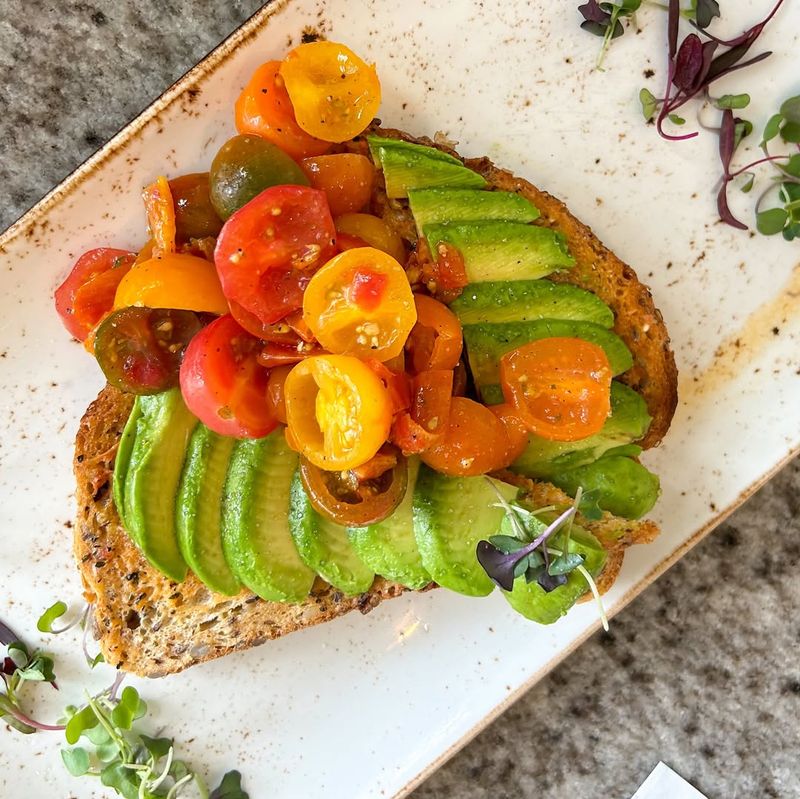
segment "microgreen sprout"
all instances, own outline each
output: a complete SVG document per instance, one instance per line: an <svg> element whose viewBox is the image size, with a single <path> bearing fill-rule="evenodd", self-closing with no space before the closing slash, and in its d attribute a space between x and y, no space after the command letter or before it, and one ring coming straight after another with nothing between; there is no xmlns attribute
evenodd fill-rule
<svg viewBox="0 0 800 799"><path fill-rule="evenodd" d="M612 40L623 35L624 29L621 19L633 17L640 7L642 0L620 0L620 2L597 2L597 0L589 0L577 8L583 19L581 28L595 35L600 36L603 40L596 64L596 68L602 70L602 64Z"/></svg>

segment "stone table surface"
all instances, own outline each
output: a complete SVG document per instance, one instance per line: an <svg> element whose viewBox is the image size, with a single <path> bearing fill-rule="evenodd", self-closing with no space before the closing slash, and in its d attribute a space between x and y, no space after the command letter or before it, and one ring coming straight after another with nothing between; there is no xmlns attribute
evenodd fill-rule
<svg viewBox="0 0 800 799"><path fill-rule="evenodd" d="M414 798L529 799L545 797L629 797L661 758L713 799L800 797L800 660L800 581L797 576L800 559L800 462L795 461L615 619L610 634L596 635L412 794ZM260 6L258 0L118 2L62 0L0 0L0 186L0 230L9 224L124 125Z"/></svg>

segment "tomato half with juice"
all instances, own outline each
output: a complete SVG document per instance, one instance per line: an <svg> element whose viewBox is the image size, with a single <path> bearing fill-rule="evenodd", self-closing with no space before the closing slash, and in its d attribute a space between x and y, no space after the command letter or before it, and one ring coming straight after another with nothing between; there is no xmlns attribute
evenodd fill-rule
<svg viewBox="0 0 800 799"><path fill-rule="evenodd" d="M225 295L232 305L241 309L249 321L248 330L254 325L271 325L302 307L304 290L314 273L336 253L335 229L324 192L304 186L283 185L268 188L232 215L221 229L215 252L215 262Z"/></svg>
<svg viewBox="0 0 800 799"><path fill-rule="evenodd" d="M180 372L180 386L186 406L208 427L219 434L245 438L258 438L269 434L278 424L267 398L269 372L257 361L262 345L258 339L247 332L228 314L214 321L193 338L186 350Z"/></svg>

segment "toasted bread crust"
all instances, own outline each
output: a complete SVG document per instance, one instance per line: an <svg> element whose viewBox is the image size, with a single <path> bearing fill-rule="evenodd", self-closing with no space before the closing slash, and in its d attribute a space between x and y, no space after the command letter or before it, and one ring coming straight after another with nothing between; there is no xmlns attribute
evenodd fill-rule
<svg viewBox="0 0 800 799"><path fill-rule="evenodd" d="M356 609L366 613L384 600L399 596L407 590L378 576L369 592L350 598L318 579L309 599L297 605L264 601L246 590L233 598L213 593L192 574L181 584L170 581L148 563L124 530L112 501L111 484L116 448L132 405L133 398L107 386L85 412L76 437L74 468L77 484L78 517L74 529L74 552L81 574L86 597L93 607L95 631L107 663L142 676L157 677L330 620ZM616 329L634 354L635 366L622 378L645 397L654 422L641 444L650 447L662 440L676 405L676 370L666 330L648 290L637 280L634 272L605 248L587 228L571 216L562 203L483 158L465 162L485 177L493 188L518 192L529 198L542 212L542 223L562 230L576 259L576 267L555 277L591 289L616 312ZM616 578L627 546L652 540L659 531L654 523L622 520L605 513L600 521L579 520L609 551L607 564L597 583L602 592L608 589ZM571 500L556 487L507 474L505 478L525 488L535 505L567 503ZM409 238L415 235L408 211L383 197L378 186L372 209L388 218ZM398 131L373 128L382 134L433 145L429 139L415 139ZM363 138L358 138L349 147L364 151ZM435 144L456 155L448 146Z"/></svg>

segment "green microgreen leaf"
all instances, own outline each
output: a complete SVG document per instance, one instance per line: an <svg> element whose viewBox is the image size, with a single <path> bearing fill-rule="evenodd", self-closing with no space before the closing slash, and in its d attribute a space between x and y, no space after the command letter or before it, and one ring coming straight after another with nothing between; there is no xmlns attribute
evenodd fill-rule
<svg viewBox="0 0 800 799"><path fill-rule="evenodd" d="M577 553L569 553L556 557L550 564L548 572L551 576L561 575L565 575L577 568L577 566L582 564L584 560L584 555Z"/></svg>
<svg viewBox="0 0 800 799"><path fill-rule="evenodd" d="M786 224L788 217L787 211L783 208L772 208L758 213L756 217L757 227L758 231L764 235L774 235L781 232Z"/></svg>
<svg viewBox="0 0 800 799"><path fill-rule="evenodd" d="M783 102L780 108L780 115L786 120L791 123L800 124L800 95L791 97Z"/></svg>
<svg viewBox="0 0 800 799"><path fill-rule="evenodd" d="M502 552L506 554L516 551L524 546L526 542L512 535L506 534L501 534L489 537L489 541ZM504 517L504 522L507 520ZM502 530L502 522L501 527Z"/></svg>
<svg viewBox="0 0 800 799"><path fill-rule="evenodd" d="M749 94L743 93L735 95L727 94L715 99L713 104L720 109L742 109L748 106L751 99Z"/></svg>
<svg viewBox="0 0 800 799"><path fill-rule="evenodd" d="M90 768L90 761L89 756L86 750L79 747L69 749L62 749L60 752L63 763L71 775L75 777L80 777L86 774Z"/></svg>
<svg viewBox="0 0 800 799"><path fill-rule="evenodd" d="M53 623L67 612L67 605L62 601L57 601L43 612L37 622L37 628L40 632L47 633L53 633Z"/></svg>
<svg viewBox="0 0 800 799"><path fill-rule="evenodd" d="M750 121L743 119L737 118L734 127L734 146L733 144L734 151L738 148L742 140L753 132L753 126Z"/></svg>
<svg viewBox="0 0 800 799"><path fill-rule="evenodd" d="M672 123L677 125L681 125L685 124L686 120L678 115L673 113L668 114L668 118Z"/></svg>
<svg viewBox="0 0 800 799"><path fill-rule="evenodd" d="M249 799L249 794L244 791L241 782L242 778L239 771L233 770L225 774L219 786L211 792L209 799Z"/></svg>
<svg viewBox="0 0 800 799"><path fill-rule="evenodd" d="M796 222L791 225L788 225L783 231L783 236L786 241L792 241L795 239L800 239L800 222Z"/></svg>
<svg viewBox="0 0 800 799"><path fill-rule="evenodd" d="M642 109L642 113L646 121L651 121L657 112L659 103L656 97L646 88L642 88L639 93L639 99Z"/></svg>
<svg viewBox="0 0 800 799"><path fill-rule="evenodd" d="M120 700L112 712L111 718L114 725L124 730L129 730L134 720L142 717L146 712L146 705L140 698L137 691L132 686L127 686L122 692Z"/></svg>
<svg viewBox="0 0 800 799"><path fill-rule="evenodd" d="M774 115L770 118L765 126L761 142L762 146L766 144L773 139L779 134L781 125L784 120L783 116L779 113Z"/></svg>
<svg viewBox="0 0 800 799"><path fill-rule="evenodd" d="M99 721L92 707L87 705L75 713L67 722L65 730L65 738L70 745L76 744L82 735L87 731L98 725Z"/></svg>
<svg viewBox="0 0 800 799"><path fill-rule="evenodd" d="M744 193L749 193L752 189L754 184L755 178L755 173L751 172L746 172L741 176L745 178L745 182L740 186L740 190Z"/></svg>
<svg viewBox="0 0 800 799"><path fill-rule="evenodd" d="M800 178L800 153L791 156L788 162L782 166L782 170L789 175Z"/></svg>
<svg viewBox="0 0 800 799"><path fill-rule="evenodd" d="M156 761L166 756L173 745L173 740L164 737L158 738L152 738L142 734L140 737L146 749L153 757Z"/></svg>
<svg viewBox="0 0 800 799"><path fill-rule="evenodd" d="M787 143L800 143L800 123L786 121L780 129L780 135L783 141Z"/></svg>
<svg viewBox="0 0 800 799"><path fill-rule="evenodd" d="M126 768L124 764L120 761L115 761L103 768L100 775L101 783L105 786L114 788L125 799L140 799L139 789L142 782L131 769Z"/></svg>
<svg viewBox="0 0 800 799"><path fill-rule="evenodd" d="M600 493L598 489L592 489L583 493L578 504L578 510L588 521L596 521L602 519L603 512L598 503L600 497Z"/></svg>

